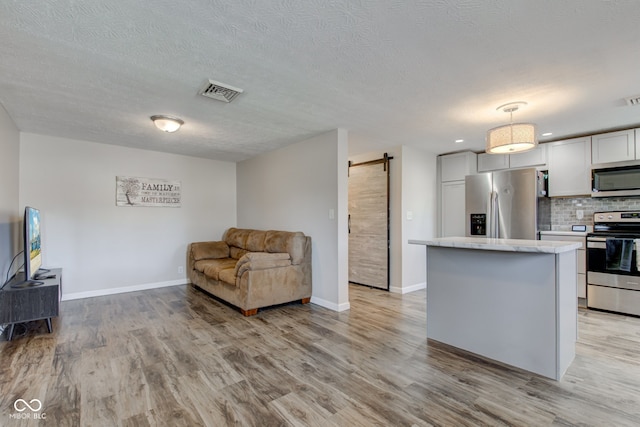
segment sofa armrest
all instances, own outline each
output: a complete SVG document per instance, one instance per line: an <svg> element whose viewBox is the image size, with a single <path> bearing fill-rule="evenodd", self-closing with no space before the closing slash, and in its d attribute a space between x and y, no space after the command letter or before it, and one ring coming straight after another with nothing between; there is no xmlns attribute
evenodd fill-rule
<svg viewBox="0 0 640 427"><path fill-rule="evenodd" d="M199 242L191 243L191 255L196 262L203 259L213 259L228 258L229 256L230 249L226 242L222 241L210 241L208 242Z"/></svg>
<svg viewBox="0 0 640 427"><path fill-rule="evenodd" d="M275 253L255 252L251 252L242 256L238 261L235 267L235 273L236 277L240 277L245 272L251 270L261 270L280 267L286 267L291 265L290 255L287 253Z"/></svg>

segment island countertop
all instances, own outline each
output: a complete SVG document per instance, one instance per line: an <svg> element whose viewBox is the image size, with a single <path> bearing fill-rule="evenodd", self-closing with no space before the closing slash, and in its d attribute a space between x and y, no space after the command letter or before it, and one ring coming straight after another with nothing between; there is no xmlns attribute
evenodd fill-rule
<svg viewBox="0 0 640 427"><path fill-rule="evenodd" d="M572 251L578 249L583 245L579 242L531 240L509 239L479 238L473 237L447 237L443 238L436 238L429 240L409 240L408 243L413 244L431 246L481 250L516 252L543 253L555 253L555 254Z"/></svg>

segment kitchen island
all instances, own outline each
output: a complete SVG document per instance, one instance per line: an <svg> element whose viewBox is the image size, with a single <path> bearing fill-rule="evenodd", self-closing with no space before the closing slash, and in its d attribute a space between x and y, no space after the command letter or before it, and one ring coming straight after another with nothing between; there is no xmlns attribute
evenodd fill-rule
<svg viewBox="0 0 640 427"><path fill-rule="evenodd" d="M476 354L557 380L562 377L574 358L577 335L576 251L582 244L574 242L451 237L426 241L408 240L412 244L425 245L427 264L427 337Z"/></svg>

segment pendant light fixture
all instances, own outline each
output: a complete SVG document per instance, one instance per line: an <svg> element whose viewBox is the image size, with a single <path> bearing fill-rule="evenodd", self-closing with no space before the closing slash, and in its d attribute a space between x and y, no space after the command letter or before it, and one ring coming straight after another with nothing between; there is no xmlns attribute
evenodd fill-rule
<svg viewBox="0 0 640 427"><path fill-rule="evenodd" d="M149 118L154 122L154 123L157 128L165 132L175 132L180 129L180 128L184 123L184 121L178 118L170 116L164 115L154 115Z"/></svg>
<svg viewBox="0 0 640 427"><path fill-rule="evenodd" d="M535 125L530 123L513 123L513 112L518 110L520 107L528 104L525 102L514 102L499 106L496 110L501 110L510 114L510 124L491 129L487 132L486 143L486 152L490 154L506 154L526 151L534 148L538 144Z"/></svg>

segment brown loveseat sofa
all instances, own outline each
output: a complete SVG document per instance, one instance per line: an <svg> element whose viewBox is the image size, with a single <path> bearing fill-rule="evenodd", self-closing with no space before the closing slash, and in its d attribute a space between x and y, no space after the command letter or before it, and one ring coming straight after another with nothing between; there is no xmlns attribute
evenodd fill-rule
<svg viewBox="0 0 640 427"><path fill-rule="evenodd" d="M191 283L211 294L239 308L246 317L256 314L259 308L299 300L303 303L309 303L312 290L311 259L311 238L300 232L270 231L230 228L224 235L222 241L198 242L189 244L187 256L187 272Z"/></svg>

